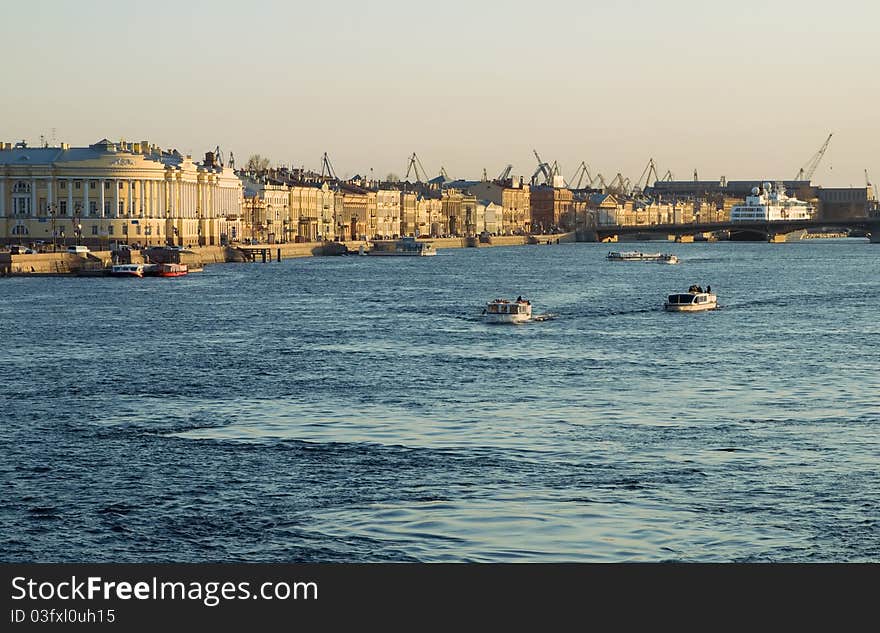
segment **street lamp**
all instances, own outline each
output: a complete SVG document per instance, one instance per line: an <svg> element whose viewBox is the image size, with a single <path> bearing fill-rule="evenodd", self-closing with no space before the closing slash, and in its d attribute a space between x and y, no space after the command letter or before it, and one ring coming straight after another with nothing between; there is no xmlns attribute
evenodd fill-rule
<svg viewBox="0 0 880 633"><path fill-rule="evenodd" d="M49 211L51 219L52 234L53 252L57 251L56 250L56 242L57 232L56 225L57 203L52 202L49 206Z"/></svg>

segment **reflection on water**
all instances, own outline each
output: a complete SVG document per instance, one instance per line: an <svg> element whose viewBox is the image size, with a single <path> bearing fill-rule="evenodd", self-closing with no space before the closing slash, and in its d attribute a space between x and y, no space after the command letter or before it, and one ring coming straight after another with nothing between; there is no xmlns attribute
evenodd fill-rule
<svg viewBox="0 0 880 633"><path fill-rule="evenodd" d="M0 532L7 560L415 560L438 561L876 560L880 549L876 523L878 413L872 399L880 384L876 354L880 249L859 240L814 240L798 244L697 243L664 246L682 260L678 266L606 261L604 244L441 250L435 258L310 258L277 263L216 266L178 280L5 279L0 314L3 325L1 404L10 415L0 431L5 457L0 468L6 498ZM531 299L535 312L555 317L519 326L487 325L479 317L486 299L519 295ZM664 296L693 284L711 285L723 309L707 313L672 314L661 311Z"/></svg>

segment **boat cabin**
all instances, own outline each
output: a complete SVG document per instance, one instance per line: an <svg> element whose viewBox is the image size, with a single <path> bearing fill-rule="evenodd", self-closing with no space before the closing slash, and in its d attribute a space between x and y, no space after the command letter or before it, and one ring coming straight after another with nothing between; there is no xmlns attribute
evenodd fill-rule
<svg viewBox="0 0 880 633"><path fill-rule="evenodd" d="M670 305L693 305L708 304L710 301L710 295L706 293L682 293L678 294L672 294L668 296L667 303Z"/></svg>
<svg viewBox="0 0 880 633"><path fill-rule="evenodd" d="M486 310L488 314L529 314L531 310L531 306L529 302L522 301L512 302L498 299L489 303L488 302Z"/></svg>

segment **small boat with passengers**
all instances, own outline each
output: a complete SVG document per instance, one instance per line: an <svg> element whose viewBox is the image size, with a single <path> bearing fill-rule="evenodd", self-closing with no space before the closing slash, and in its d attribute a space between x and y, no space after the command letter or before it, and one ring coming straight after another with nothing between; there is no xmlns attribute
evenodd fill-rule
<svg viewBox="0 0 880 633"><path fill-rule="evenodd" d="M613 261L649 261L661 263L674 264L678 263L679 259L674 255L666 253L644 253L640 251L612 251L607 254L606 259Z"/></svg>
<svg viewBox="0 0 880 633"><path fill-rule="evenodd" d="M518 324L529 321L532 317L532 307L530 301L524 300L521 296L515 301L509 301L505 299L496 299L487 303L483 313L486 322L491 323Z"/></svg>
<svg viewBox="0 0 880 633"><path fill-rule="evenodd" d="M687 312L712 310L717 308L717 298L715 294L711 293L711 286L707 286L705 291L699 285L693 285L689 288L687 293L683 293L669 294L663 308L667 311Z"/></svg>

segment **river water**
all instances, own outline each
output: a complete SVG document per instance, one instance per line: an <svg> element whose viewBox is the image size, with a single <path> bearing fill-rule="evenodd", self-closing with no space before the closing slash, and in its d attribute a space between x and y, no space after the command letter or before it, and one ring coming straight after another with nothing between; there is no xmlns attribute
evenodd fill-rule
<svg viewBox="0 0 880 633"><path fill-rule="evenodd" d="M434 258L323 257L264 264L217 265L178 279L20 278L0 279L0 487L0 549L4 561L62 562L263 561L880 561L880 360L880 246L846 238L788 243L620 244L614 248L672 251L681 264L606 262L607 243L441 250ZM479 316L485 300L524 295L547 320L518 326L486 325ZM677 315L661 311L664 296L693 284L711 284L721 307L715 312Z"/></svg>

